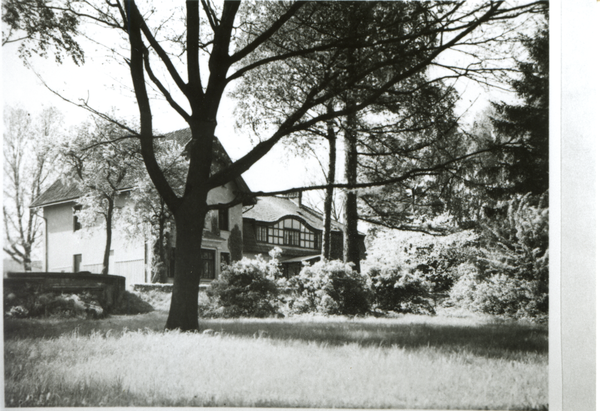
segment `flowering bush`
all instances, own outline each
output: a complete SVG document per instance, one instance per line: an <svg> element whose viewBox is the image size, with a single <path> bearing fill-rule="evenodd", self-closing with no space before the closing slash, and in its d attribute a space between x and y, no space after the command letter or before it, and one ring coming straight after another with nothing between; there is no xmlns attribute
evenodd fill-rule
<svg viewBox="0 0 600 411"><path fill-rule="evenodd" d="M339 261L328 261L326 262L319 262L311 266L305 266L298 275L288 280L289 289L293 291L289 303L292 313L318 312L324 314L361 315L370 311L370 292L367 278L353 270L351 264L345 264Z"/></svg>
<svg viewBox="0 0 600 411"><path fill-rule="evenodd" d="M435 314L435 310L432 306L429 301L430 292L433 287L433 283L429 282L422 273L418 271L410 272L399 267L385 266L377 267L371 266L368 271L374 296L374 302L377 308L386 311L393 311L402 313L427 314Z"/></svg>
<svg viewBox="0 0 600 411"><path fill-rule="evenodd" d="M29 315L29 311L24 307L19 305L18 306L14 306L5 314L9 317L14 318L25 318Z"/></svg>
<svg viewBox="0 0 600 411"><path fill-rule="evenodd" d="M468 260L469 256L468 250L477 244L477 235L471 230L463 231L445 236L436 236L420 233L412 233L389 230L380 230L373 236L369 238L369 246L368 255L364 265L368 269L373 267L380 271L385 267L394 271L411 272L419 278L428 282L432 292L447 293L453 285L456 278L454 268Z"/></svg>
<svg viewBox="0 0 600 411"><path fill-rule="evenodd" d="M265 317L277 314L277 301L278 289L276 281L281 275L277 260L273 259L267 262L259 256L253 260L246 258L224 267L218 280L212 282L206 293L210 301L209 307L203 307L201 314L205 316L244 317Z"/></svg>

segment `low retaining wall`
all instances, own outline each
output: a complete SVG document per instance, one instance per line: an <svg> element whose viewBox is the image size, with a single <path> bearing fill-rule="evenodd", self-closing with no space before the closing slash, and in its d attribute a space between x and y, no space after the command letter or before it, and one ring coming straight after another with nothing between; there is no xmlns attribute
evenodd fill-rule
<svg viewBox="0 0 600 411"><path fill-rule="evenodd" d="M167 293L171 293L173 285L172 283L164 283L166 284L157 283L153 284L149 283L145 284L133 284L133 290L139 292L158 291ZM210 286L206 283L202 283L198 286L200 290L205 290Z"/></svg>
<svg viewBox="0 0 600 411"><path fill-rule="evenodd" d="M4 282L4 294L12 290L19 291L28 287L32 287L41 292L76 293L88 292L98 297L106 308L110 308L119 302L125 290L125 278L121 276L93 274L88 272L68 273L32 272L10 272L5 275Z"/></svg>

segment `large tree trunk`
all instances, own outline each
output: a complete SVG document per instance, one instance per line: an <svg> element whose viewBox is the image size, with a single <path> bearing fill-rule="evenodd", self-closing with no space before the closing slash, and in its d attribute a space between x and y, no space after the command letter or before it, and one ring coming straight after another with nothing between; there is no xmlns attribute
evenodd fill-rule
<svg viewBox="0 0 600 411"><path fill-rule="evenodd" d="M108 197L108 207L107 212L105 217L106 221L106 240L103 261L102 274L108 274L109 266L110 251L112 239L112 222L114 207L114 199Z"/></svg>
<svg viewBox="0 0 600 411"><path fill-rule="evenodd" d="M336 153L336 140L335 131L333 127L333 121L329 121L327 124L327 133L329 145L329 160L327 180L328 188L327 186L324 203L324 225L322 245L322 255L324 260L331 260L331 229L333 197L334 188L331 186L335 181ZM327 110L332 110L329 106Z"/></svg>
<svg viewBox="0 0 600 411"><path fill-rule="evenodd" d="M344 262L353 263L357 271L360 272L360 254L358 228L357 196L356 192L349 190L345 190L344 213L344 217L345 225L343 242L344 250ZM345 176L347 184L356 184L357 180L357 168L358 164L357 155L356 114L351 114L347 116L346 130L344 134L345 152Z"/></svg>
<svg viewBox="0 0 600 411"><path fill-rule="evenodd" d="M204 226L204 221L207 211L205 199L200 205L194 206L199 202L186 201L180 206L175 215L176 227L176 242L175 271L171 304L165 329L179 329L183 331L199 331L198 316L198 297L202 263L201 254L202 235Z"/></svg>
<svg viewBox="0 0 600 411"><path fill-rule="evenodd" d="M357 271L360 272L360 255L358 229L357 195L355 191L345 190L344 215L345 226L343 239L344 253L344 262L353 263ZM357 112L352 112L346 116L346 126L344 134L345 156L345 170L344 168L346 182L350 185L357 184L358 155L357 152ZM347 50L349 78L354 78L357 61L354 48L351 47ZM356 102L352 90L348 90L345 97L345 104L347 108L354 106ZM358 23L355 18L351 18L350 26L352 31Z"/></svg>

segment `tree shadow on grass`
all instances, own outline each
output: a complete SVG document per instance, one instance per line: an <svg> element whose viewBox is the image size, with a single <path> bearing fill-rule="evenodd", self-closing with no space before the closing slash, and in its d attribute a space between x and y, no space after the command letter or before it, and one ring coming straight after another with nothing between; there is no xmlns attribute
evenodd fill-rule
<svg viewBox="0 0 600 411"><path fill-rule="evenodd" d="M66 334L75 333L80 336L86 336L95 332L106 333L110 330L111 334L117 336L127 331L146 330L160 332L164 329L167 313L159 311L152 311L148 313L133 315L112 315L106 318L102 319L58 318L28 319L4 319L4 340L23 338L54 338Z"/></svg>
<svg viewBox="0 0 600 411"><path fill-rule="evenodd" d="M226 334L256 338L260 337L286 341L291 340L307 341L327 345L341 345L353 343L363 346L396 347L407 349L436 348L449 353L468 353L489 358L504 358L517 359L523 355L534 354L548 355L548 332L546 326L513 322L470 325L455 325L408 323L398 324L391 323L347 322L281 322L252 320L252 322L211 320L201 322L201 328L211 328Z"/></svg>
<svg viewBox="0 0 600 411"><path fill-rule="evenodd" d="M396 347L413 350L424 348L433 348L446 353L470 353L477 356L492 358L518 359L531 354L548 355L548 326L515 322L494 322L479 324L452 324L451 319L446 325L443 318L434 324L417 322L413 323L389 321L367 320L354 321L343 319L322 319L317 321L292 319L240 319L236 320L200 319L200 329L210 328L223 334L248 338L267 338L285 343L289 341L302 341L335 346L355 343L361 346ZM167 312L153 311L147 314L131 315L117 315L100 320L67 319L17 320L4 318L4 339L21 338L51 338L76 331L79 335L88 335L94 332L104 333L111 329L112 335L118 335L128 330L148 330L160 332L164 329Z"/></svg>

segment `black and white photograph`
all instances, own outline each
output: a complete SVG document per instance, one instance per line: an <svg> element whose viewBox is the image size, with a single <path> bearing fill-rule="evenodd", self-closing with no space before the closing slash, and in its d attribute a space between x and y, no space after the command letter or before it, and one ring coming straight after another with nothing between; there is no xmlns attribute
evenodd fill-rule
<svg viewBox="0 0 600 411"><path fill-rule="evenodd" d="M3 406L8 408L71 407L179 407L464 410L595 410L595 271L594 162L597 107L590 101L600 90L593 58L588 65L571 58L582 53L598 54L600 3L583 0L572 10L557 0L454 1L2 0L3 200ZM583 35L594 36L590 44L579 42Z"/></svg>

